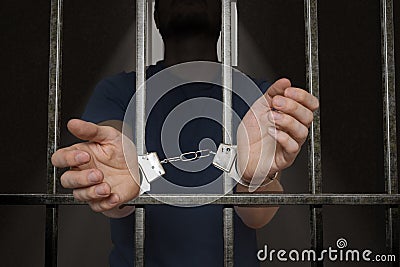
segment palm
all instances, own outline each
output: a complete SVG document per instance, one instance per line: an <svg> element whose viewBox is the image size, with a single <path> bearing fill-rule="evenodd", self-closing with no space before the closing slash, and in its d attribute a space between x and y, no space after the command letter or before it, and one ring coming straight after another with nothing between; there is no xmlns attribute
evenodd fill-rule
<svg viewBox="0 0 400 267"><path fill-rule="evenodd" d="M243 170L243 176L248 179L263 179L269 174L274 173L287 167L293 162L295 157L286 153L282 146L268 133L268 127L276 127L275 124L268 119L268 113L271 109L271 100L270 95L266 94L257 100L246 114L238 128L238 138L237 142L238 146L238 165L241 170Z"/></svg>
<svg viewBox="0 0 400 267"><path fill-rule="evenodd" d="M277 81L269 87L266 93L255 102L243 119L238 129L238 166L239 170L244 170L243 177L248 180L255 178L262 179L288 167L293 163L306 139L308 135L308 130L313 120L313 112L319 108L319 100L303 89L291 87L290 80L284 78Z"/></svg>
<svg viewBox="0 0 400 267"><path fill-rule="evenodd" d="M237 142L238 146L238 166L241 166L240 169L244 169L243 176L250 179L255 178L265 178L271 171L279 169L278 165L276 161L275 153L277 153L282 150L277 146L276 152L274 151L276 144L275 140L268 134L266 130L268 126L273 126L273 123L265 121L262 117L266 113L265 106L259 105L258 100L247 113L244 117L238 129L238 138ZM246 165L246 169L242 167Z"/></svg>
<svg viewBox="0 0 400 267"><path fill-rule="evenodd" d="M104 176L104 181L108 183L111 189L111 193L117 193L123 200L128 201L134 197L136 192L139 187L138 180L137 154L135 145L126 138L124 139L125 145L125 151L129 153L128 158L133 161L129 166L131 170L129 169L125 159L122 141L123 135L117 130L111 127L105 126L101 126L106 128L108 137L100 142L90 142L75 144L71 148L87 152L90 156L90 161L86 164L75 167L77 170L94 169L100 170Z"/></svg>

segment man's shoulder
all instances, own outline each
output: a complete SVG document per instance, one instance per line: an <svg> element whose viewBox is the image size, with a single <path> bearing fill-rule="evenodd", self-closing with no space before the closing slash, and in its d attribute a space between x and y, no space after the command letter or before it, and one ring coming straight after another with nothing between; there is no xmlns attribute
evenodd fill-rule
<svg viewBox="0 0 400 267"><path fill-rule="evenodd" d="M109 88L116 89L122 90L120 89L134 88L135 82L135 73L133 72L122 72L115 74L108 76L107 76L101 80L100 81L97 86L105 89Z"/></svg>
<svg viewBox="0 0 400 267"><path fill-rule="evenodd" d="M98 83L98 85L102 85L108 87L112 87L115 89L124 90L129 89L131 92L135 90L136 80L136 72L134 71L123 71L116 74L111 75L104 78ZM157 64L149 66L146 71L146 74L147 78L148 78L160 70L162 66L162 62L158 62Z"/></svg>
<svg viewBox="0 0 400 267"><path fill-rule="evenodd" d="M131 94L135 91L136 87L136 71L130 71L128 72L124 71L119 73L107 76L100 81L97 86L101 90L105 90L111 92L120 94L123 93L127 93ZM244 76L248 77L264 94L268 88L272 84L265 79L255 78L249 75ZM158 62L156 65L152 65L147 68L146 73L147 78L149 78L159 71L161 70L162 62ZM236 81L236 75L233 75L233 80Z"/></svg>

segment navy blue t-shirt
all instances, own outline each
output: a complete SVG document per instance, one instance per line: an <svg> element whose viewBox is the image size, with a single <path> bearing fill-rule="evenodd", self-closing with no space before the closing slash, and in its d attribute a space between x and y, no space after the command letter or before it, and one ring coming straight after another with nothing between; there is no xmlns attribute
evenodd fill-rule
<svg viewBox="0 0 400 267"><path fill-rule="evenodd" d="M215 267L223 266L223 205L205 205L197 207L177 207L169 205L145 205L145 265L149 267ZM118 120L123 121L128 105L135 91L135 72L128 73L124 72L104 79L98 84L86 107L82 119L88 121L96 123L109 120ZM207 97L222 101L221 87L202 84L192 84L178 87L171 91L160 99L148 117L146 127L146 147L148 152L156 152L161 159L166 157L161 145L160 132L164 121L173 108L186 100L198 97ZM134 267L134 214L120 219L110 219L113 247L109 258L111 267ZM179 137L179 146L182 151L196 151L199 147L199 142L205 138L210 138L217 144L222 143L222 127L214 121L206 118L199 118L189 122L181 130ZM256 231L246 226L235 212L234 221L234 244L235 266L242 267L255 267L260 265L256 256L257 250ZM201 171L188 173L168 164L163 166L166 172L165 179L175 184L183 186L197 186L207 184L218 178L222 172L211 165ZM250 108L234 94L233 99L233 108L241 119ZM148 67L146 74L148 78L163 69L163 63ZM260 94L265 92L269 85L267 82L256 82L261 91ZM158 180L151 184L161 192L163 185Z"/></svg>

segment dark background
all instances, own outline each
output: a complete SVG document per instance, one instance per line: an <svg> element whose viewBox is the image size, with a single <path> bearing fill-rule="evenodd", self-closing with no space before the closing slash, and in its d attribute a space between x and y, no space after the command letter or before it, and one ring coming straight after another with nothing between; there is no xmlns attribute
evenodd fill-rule
<svg viewBox="0 0 400 267"><path fill-rule="evenodd" d="M320 90L322 147L323 191L333 193L384 193L383 169L382 98L379 1L351 0L319 1ZM43 193L46 189L47 101L48 88L49 22L50 1L18 1L4 0L0 9L1 97L0 114L2 114L1 138L2 142L1 181L0 193ZM73 117L79 117L94 86L101 78L121 71L134 69L135 1L79 0L66 0L64 6L62 101L62 146L68 145L76 141L66 130L66 122ZM239 0L239 68L248 74L273 81L280 77L289 77L296 86L305 87L305 74L303 0ZM107 266L108 252L111 246L107 220L103 215L92 213L88 207L61 206L59 226L59 266ZM26 206L0 206L0 246L1 266L44 266L44 207ZM377 253L388 253L385 248L384 208L380 207L342 206L325 206L324 211L324 246L334 246L337 239L343 237L347 239L349 247L361 249L368 248ZM270 224L259 231L259 248L265 244L274 249L303 249L309 247L309 208L305 206L283 206ZM294 165L285 171L282 182L287 193L308 193L307 150L305 146ZM400 6L395 0L396 59L399 63L399 30ZM356 263L328 263L327 266L351 266ZM290 264L274 262L268 266L286 266ZM308 266L308 263L297 263L296 266ZM362 263L357 266L379 266Z"/></svg>

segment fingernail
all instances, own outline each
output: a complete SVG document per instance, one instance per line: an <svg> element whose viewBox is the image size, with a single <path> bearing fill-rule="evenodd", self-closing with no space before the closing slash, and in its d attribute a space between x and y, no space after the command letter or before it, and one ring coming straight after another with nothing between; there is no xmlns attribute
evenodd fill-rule
<svg viewBox="0 0 400 267"><path fill-rule="evenodd" d="M284 93L286 97L287 96L291 98L296 98L297 94L296 93L293 89L287 88Z"/></svg>
<svg viewBox="0 0 400 267"><path fill-rule="evenodd" d="M100 176L99 178L95 171L91 171L88 176L89 181L93 183L99 182L100 180Z"/></svg>
<svg viewBox="0 0 400 267"><path fill-rule="evenodd" d="M268 127L268 132L271 136L276 137L276 128L274 127Z"/></svg>
<svg viewBox="0 0 400 267"><path fill-rule="evenodd" d="M110 198L109 203L111 204L115 204L119 202L119 199L118 195L114 195Z"/></svg>
<svg viewBox="0 0 400 267"><path fill-rule="evenodd" d="M80 163L84 163L88 161L89 161L90 158L88 154L86 153L80 153L75 156L76 161Z"/></svg>
<svg viewBox="0 0 400 267"><path fill-rule="evenodd" d="M273 122L282 118L282 114L279 114L281 113L271 111L269 115L269 118L271 122Z"/></svg>
<svg viewBox="0 0 400 267"><path fill-rule="evenodd" d="M275 106L282 107L286 104L286 102L283 98L279 97L278 98L274 98L274 102Z"/></svg>
<svg viewBox="0 0 400 267"><path fill-rule="evenodd" d="M99 186L95 188L95 191L97 195L107 195L106 188L105 190L104 186Z"/></svg>

